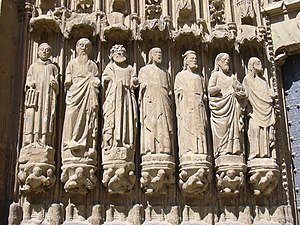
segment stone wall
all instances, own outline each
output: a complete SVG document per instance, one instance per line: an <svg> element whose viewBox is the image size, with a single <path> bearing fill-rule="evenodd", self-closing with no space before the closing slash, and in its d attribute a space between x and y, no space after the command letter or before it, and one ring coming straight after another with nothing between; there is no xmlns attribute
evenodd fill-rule
<svg viewBox="0 0 300 225"><path fill-rule="evenodd" d="M3 200L13 202L10 207L9 224L222 224L296 224L291 157L286 136L286 126L282 88L282 80L277 68L284 56L280 56L282 44L274 36L275 21L272 16L272 4L251 0L234 1L196 0L163 1L159 0L131 1L116 0L108 1L91 0L63 1L31 0L19 5L20 25L19 33L13 32L21 41L15 44L9 62L16 71L11 71L12 77L2 90L9 88L11 98L6 104L10 110L6 110L3 118L8 125L3 149L9 148L4 157L10 159L5 166L10 173L4 191L10 195ZM267 125L257 118L263 115L268 121ZM16 172L14 177L14 160L17 155ZM14 178L17 184L12 195Z"/></svg>
<svg viewBox="0 0 300 225"><path fill-rule="evenodd" d="M1 98L0 123L1 130L0 135L0 156L1 160L0 169L0 200L2 203L0 207L0 218L1 224L5 224L7 220L8 214L9 201L12 201L14 181L14 177L17 136L18 116L20 108L18 103L20 99L14 97L15 92L14 92L18 78L17 74L18 70L17 61L18 63L19 28L17 5L15 1L3 0L1 4L0 25L1 29L0 36L1 49L0 56L0 94Z"/></svg>

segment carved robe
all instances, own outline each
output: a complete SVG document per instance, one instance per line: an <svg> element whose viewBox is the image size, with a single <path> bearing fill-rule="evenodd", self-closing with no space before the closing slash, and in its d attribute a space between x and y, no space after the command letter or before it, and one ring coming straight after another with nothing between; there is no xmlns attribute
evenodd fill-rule
<svg viewBox="0 0 300 225"><path fill-rule="evenodd" d="M206 114L205 105L203 101L204 94L203 85L203 81L200 75L185 70L178 73L175 79L175 83L174 87L176 107L178 126L179 150L181 156L187 153L197 154L198 153L204 154L207 153L206 136L206 123L207 119Z"/></svg>
<svg viewBox="0 0 300 225"><path fill-rule="evenodd" d="M134 93L132 79L136 76L133 69L130 65L125 68L120 67L114 63L109 63L105 69L102 75L103 93L103 115L104 119L103 136L103 149L109 149L113 147L121 147L134 148L135 138L137 124L137 106Z"/></svg>
<svg viewBox="0 0 300 225"><path fill-rule="evenodd" d="M139 100L140 110L141 132L141 154L145 154L149 152L156 154L163 153L173 155L173 125L172 102L171 97L172 93L170 85L170 81L169 74L155 65L149 64L140 69L139 76L140 89Z"/></svg>
<svg viewBox="0 0 300 225"><path fill-rule="evenodd" d="M63 149L84 149L93 148L93 141L96 137L97 132L98 110L98 87L100 82L98 76L98 70L97 66L93 61L89 60L84 64L81 64L77 58L70 61L66 70L66 80L71 80L71 87L67 90L66 101L66 110L63 131Z"/></svg>
<svg viewBox="0 0 300 225"><path fill-rule="evenodd" d="M268 86L265 78L258 76L248 75L243 79L243 84L249 96L249 103L247 107L247 110L249 118L248 131L248 135L250 146L250 150L249 159L257 157L270 157L271 155L270 148L274 139L274 133L275 115L273 105L272 92Z"/></svg>
<svg viewBox="0 0 300 225"><path fill-rule="evenodd" d="M209 81L208 92L213 86L221 88L221 92L215 96L209 95L209 105L211 113L211 125L213 140L213 147L215 156L230 154L235 154L239 155L242 151L241 142L242 133L241 135L242 126L241 111L241 107L240 103L237 98L233 86L235 82L239 82L232 76L231 77L226 75L223 72L217 71L213 72Z"/></svg>
<svg viewBox="0 0 300 225"><path fill-rule="evenodd" d="M25 112L24 125L25 144L30 144L33 140L33 135L37 134L40 139L42 135L51 136L53 132L55 115L55 109L58 89L53 89L50 84L52 79L57 80L58 73L58 69L50 60L44 61L38 58L38 61L32 64L29 68L26 81L26 91L25 104L26 108ZM50 143L43 143L46 144L51 145L51 140Z"/></svg>

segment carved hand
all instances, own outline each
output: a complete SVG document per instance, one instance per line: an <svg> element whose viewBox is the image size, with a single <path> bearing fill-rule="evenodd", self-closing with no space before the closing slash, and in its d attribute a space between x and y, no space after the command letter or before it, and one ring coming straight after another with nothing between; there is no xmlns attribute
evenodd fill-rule
<svg viewBox="0 0 300 225"><path fill-rule="evenodd" d="M53 76L50 81L50 86L54 89L56 90L58 87L58 82L57 81Z"/></svg>

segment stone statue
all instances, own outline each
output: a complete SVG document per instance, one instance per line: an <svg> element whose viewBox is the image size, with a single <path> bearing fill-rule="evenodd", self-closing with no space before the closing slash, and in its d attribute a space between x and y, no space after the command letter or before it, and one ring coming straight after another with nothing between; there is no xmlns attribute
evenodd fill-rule
<svg viewBox="0 0 300 225"><path fill-rule="evenodd" d="M135 71L132 66L128 65L126 62L127 57L125 48L121 45L116 45L112 47L110 56L111 62L106 67L102 74L103 98L103 115L104 119L103 134L103 150L108 152L111 148L122 147L134 149L135 139L137 124L137 107L134 93L134 89L138 87L138 80Z"/></svg>
<svg viewBox="0 0 300 225"><path fill-rule="evenodd" d="M196 53L190 50L184 54L184 63L183 70L176 75L174 88L176 108L177 115L178 129L179 149L179 153L180 157L186 154L207 154L206 130L207 124L207 119L205 106L206 96L204 92L204 84L203 79L197 72L198 67Z"/></svg>
<svg viewBox="0 0 300 225"><path fill-rule="evenodd" d="M270 89L266 80L263 75L263 68L260 60L255 57L249 58L248 67L248 73L245 77L243 81L243 85L249 97L248 96L247 114L249 118L248 129L247 131L249 143L249 155L248 159L250 160L254 158L263 158L276 157L272 150L274 149L275 141L275 132L274 128L275 122L275 114L274 110L273 99L276 97L274 92Z"/></svg>
<svg viewBox="0 0 300 225"><path fill-rule="evenodd" d="M208 86L209 100L209 105L211 112L211 125L213 140L213 147L215 156L231 154L239 155L243 153L242 143L242 117L241 104L246 99L246 95L244 88L234 75L230 75L229 66L229 55L225 53L221 53L216 56L215 63L215 67L211 75Z"/></svg>
<svg viewBox="0 0 300 225"><path fill-rule="evenodd" d="M170 84L170 79L169 75L161 66L162 59L161 48L152 48L149 53L149 61L147 65L141 68L138 76L140 85L139 96L140 115L141 125L141 154L143 155L148 153L160 153L173 154L173 121L172 102L171 98L172 94L172 90Z"/></svg>
<svg viewBox="0 0 300 225"><path fill-rule="evenodd" d="M91 60L89 60L89 54L91 53L92 47L91 43L87 38L82 38L77 42L76 47L77 57L69 62L66 71L65 86L67 90L66 101L66 110L63 131L63 150L69 149L74 151L82 149L89 150L89 148L95 149L95 139L97 135L98 107L99 106L98 97L100 83L97 65Z"/></svg>
<svg viewBox="0 0 300 225"><path fill-rule="evenodd" d="M69 192L75 191L83 194L87 192L83 188L86 184L82 181L88 179L84 176L90 176L91 168L95 173L97 161L96 143L98 124L98 106L99 108L98 98L100 82L97 65L93 61L89 59L92 48L91 42L85 38L81 38L76 45L76 58L69 62L66 71L65 86L67 90L66 101L66 108L65 119L63 128L62 149L63 172L61 176L61 181L66 182L65 189ZM80 182L71 182L72 186L68 184L68 179L74 179L75 175ZM85 171L78 173L77 168L81 168ZM83 174L81 178L78 174Z"/></svg>
<svg viewBox="0 0 300 225"><path fill-rule="evenodd" d="M53 146L53 137L56 106L56 101L59 89L58 80L58 68L48 59L51 55L51 47L46 43L42 43L38 49L38 55L39 59L29 67L25 87L26 91L25 100L24 131L24 135L23 146L31 144L35 142L42 146Z"/></svg>
<svg viewBox="0 0 300 225"><path fill-rule="evenodd" d="M56 109L56 102L59 89L58 80L58 68L48 59L51 55L51 47L46 43L42 43L38 48L38 55L39 59L29 67L25 87L25 99L24 130L23 146L20 151L19 159L18 178L21 192L43 192L54 185L56 178L53 174L55 168L54 155L55 151L53 147L54 145L54 141Z"/></svg>
<svg viewBox="0 0 300 225"><path fill-rule="evenodd" d="M127 58L126 49L121 45L114 45L110 51L110 62L106 67L102 75L102 84L103 116L104 120L103 131L102 155L104 168L104 172L105 176L102 183L108 188L109 193L124 193L130 191L135 182L134 167L135 142L137 129L137 107L134 90L138 85L138 80L134 68L126 63Z"/></svg>

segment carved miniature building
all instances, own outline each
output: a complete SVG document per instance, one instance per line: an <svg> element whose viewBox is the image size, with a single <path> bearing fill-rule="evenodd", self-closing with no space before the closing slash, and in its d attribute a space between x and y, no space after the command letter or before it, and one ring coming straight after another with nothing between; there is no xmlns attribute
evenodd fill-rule
<svg viewBox="0 0 300 225"><path fill-rule="evenodd" d="M273 224L298 224L295 181L292 157L299 155L299 115L300 97L298 83L300 72L295 64L300 62L299 55L288 58L286 64L282 67L288 54L300 53L300 16L296 14L300 1L282 2L251 0L54 0L29 0L13 2L3 0L0 21L0 25L4 27L3 34L15 35L19 43L9 44L15 53L3 60L4 74L11 73L12 81L8 82L10 76L3 76L3 93L10 96L9 100L4 101L3 120L7 120L3 129L0 156L6 159L0 173L8 175L0 179L0 186L5 194L0 194L0 198L4 203L1 224L18 225L37 225L56 224L73 225L120 224L137 225L240 224ZM12 24L3 24L2 17L9 16L6 10L10 5L13 9ZM291 42L277 33L284 27L287 33L296 32ZM283 21L278 22L283 14L287 15ZM289 23L281 28L278 23ZM9 47L3 45L3 49L9 51Z"/></svg>

